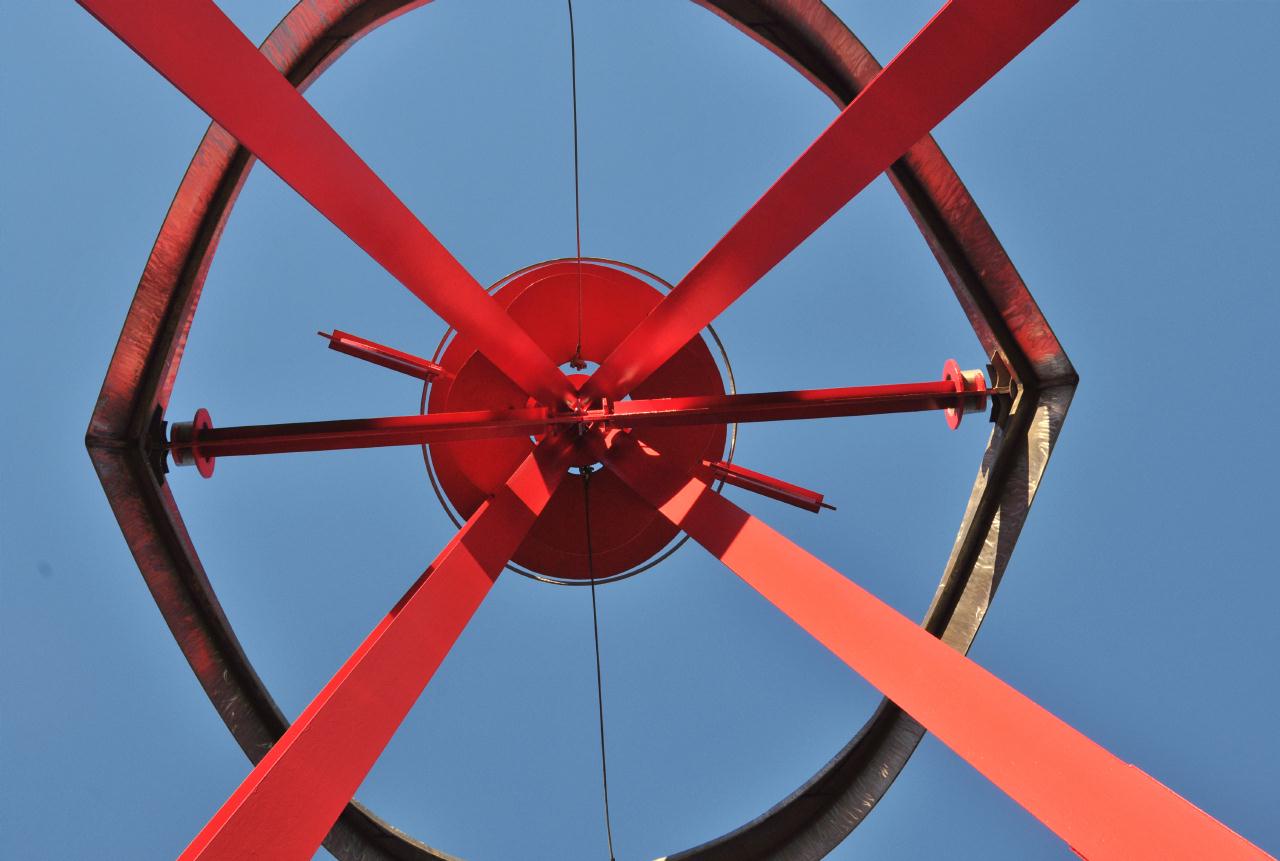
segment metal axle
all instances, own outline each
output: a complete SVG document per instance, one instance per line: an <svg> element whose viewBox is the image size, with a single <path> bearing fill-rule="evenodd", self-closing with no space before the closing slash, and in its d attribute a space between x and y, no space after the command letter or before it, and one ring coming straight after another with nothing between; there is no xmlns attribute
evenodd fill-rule
<svg viewBox="0 0 1280 861"><path fill-rule="evenodd" d="M532 407L508 410L484 410L418 415L214 428L206 410L199 410L195 421L174 423L167 446L176 465L198 465L203 476L211 475L216 457L425 444L500 437L537 436L557 426L578 425L581 432L593 426L631 428L807 419L936 410L946 410L949 425L955 428L964 412L986 410L989 392L981 371L960 372L953 361L947 363L947 379L932 382L749 394L714 395L599 402L593 406L581 401L571 408Z"/></svg>

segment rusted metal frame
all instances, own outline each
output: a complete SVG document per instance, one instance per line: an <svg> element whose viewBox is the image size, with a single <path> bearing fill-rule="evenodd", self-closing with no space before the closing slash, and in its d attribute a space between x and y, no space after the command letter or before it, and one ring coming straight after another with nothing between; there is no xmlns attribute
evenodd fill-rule
<svg viewBox="0 0 1280 861"><path fill-rule="evenodd" d="M261 708L246 709L235 724L218 708L253 761L259 757L247 728L252 724L268 738L278 738L283 720L242 655L211 648L201 653L191 641L213 642L219 629L233 644L236 640L223 620L186 614L178 602L162 600L162 591L186 589L174 563L143 561L146 550L163 544L144 523L126 524L124 508L137 503L144 492L131 492L128 481L107 478L106 462L132 461L138 474L147 467L139 452L157 407L166 403L194 303L218 231L251 159L214 125L197 152L153 255L126 323L87 438L106 489L157 602L215 705L220 704L216 681L243 694L242 704L260 698L270 705L274 721ZM725 837L679 855L683 858L819 858L841 840L891 784L920 737L918 726L885 702L859 734L815 778L764 816ZM1014 306L1048 329L992 232L932 140L926 137L890 170L890 177L915 216L983 343L991 350L1002 310ZM786 60L841 105L880 67L840 21L818 0L696 0ZM422 2L307 0L290 12L262 48L299 87L308 83L364 33ZM444 858L378 821L353 802L325 842L338 858ZM196 282L183 298L173 286L174 272L154 273L175 259L183 262L182 281ZM1068 372L1040 375L1074 384L1075 376L1055 340L1051 354ZM1020 372L1019 329L1011 324L1006 359ZM220 184L222 200L212 202L211 178L231 179ZM136 420L132 433L111 420L123 414ZM999 489L980 481L974 492L985 498ZM185 215L196 227L173 228L175 214ZM215 155L219 141L233 156ZM1026 371L1017 374L1024 385L1034 383ZM184 561L200 567L192 549ZM171 499L167 501L175 522L181 523ZM981 529L982 524L966 521L965 528ZM203 591L218 606L206 582ZM153 396L151 405L134 404Z"/></svg>
<svg viewBox="0 0 1280 861"><path fill-rule="evenodd" d="M1130 861L1135 858L1240 861L1267 861L1270 856L1139 769L1115 756L831 567L711 489L709 475L688 475L630 433L619 432L592 447L601 461L672 524L680 528L858 674L917 717L949 747L1079 853L1092 861Z"/></svg>
<svg viewBox="0 0 1280 861"><path fill-rule="evenodd" d="M289 725L247 660L209 584L172 495L153 471L152 441L171 390L196 303L223 225L254 159L223 130L212 124L194 155L163 224L127 316L86 435L86 444L118 522L160 611L209 698L250 760L256 763ZM306 86L365 32L423 2L353 2L349 0L303 0L289 14L264 42L263 51L299 89ZM326 849L346 861L455 861L390 827L356 802L349 804L325 840Z"/></svg>

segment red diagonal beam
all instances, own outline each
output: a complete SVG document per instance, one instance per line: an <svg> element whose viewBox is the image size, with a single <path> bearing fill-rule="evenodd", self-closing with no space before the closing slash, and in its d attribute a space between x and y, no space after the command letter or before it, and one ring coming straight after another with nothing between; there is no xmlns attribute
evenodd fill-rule
<svg viewBox="0 0 1280 861"><path fill-rule="evenodd" d="M318 332L321 337L326 338L330 349L397 372L429 382L441 378L448 378L452 376L439 365L422 358L364 338L336 329L332 333Z"/></svg>
<svg viewBox="0 0 1280 861"><path fill-rule="evenodd" d="M494 497L484 503L447 545L438 558L346 662L180 856L183 861L239 861L250 857L281 861L310 859L442 661L566 473L569 444L557 435L539 445Z"/></svg>
<svg viewBox="0 0 1280 861"><path fill-rule="evenodd" d="M540 349L284 77L210 0L78 0L80 4L173 84L390 273L477 347L514 382L546 404L562 402L573 393L566 379Z"/></svg>
<svg viewBox="0 0 1280 861"><path fill-rule="evenodd" d="M221 457L408 445L542 434L553 426L602 424L630 428L808 419L946 409L959 415L966 411L985 409L987 392L978 372L968 372L978 383L959 379L927 383L747 394L694 396L623 401L596 408L557 412L541 407L244 426L213 428L205 411L198 412L196 422L174 424L169 447L177 463L185 465Z"/></svg>
<svg viewBox="0 0 1280 861"><path fill-rule="evenodd" d="M1090 861L1207 861L1261 861L1269 856L1140 770L1119 759L716 492L701 479L667 469L659 454L636 443L627 433L615 433L609 447L598 445L600 458L634 490L830 650Z"/></svg>
<svg viewBox="0 0 1280 861"><path fill-rule="evenodd" d="M589 396L622 397L645 379L850 200L1068 10L1076 0L951 0L854 100L601 365L583 390Z"/></svg>

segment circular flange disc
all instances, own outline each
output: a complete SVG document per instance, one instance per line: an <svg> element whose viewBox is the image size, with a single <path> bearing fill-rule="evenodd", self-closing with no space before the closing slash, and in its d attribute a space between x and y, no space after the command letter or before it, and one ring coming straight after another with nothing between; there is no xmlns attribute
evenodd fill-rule
<svg viewBox="0 0 1280 861"><path fill-rule="evenodd" d="M588 491L577 477L561 484L512 561L530 571L550 577L578 580L611 577L642 565L663 550L679 532L607 470L593 472ZM557 365L567 365L577 351L581 294L582 360L601 363L662 298L662 292L636 275L598 263L559 261L532 267L499 288L493 296ZM531 451L534 440L522 437L431 444L431 463L442 492L462 518L470 517L485 499L492 495ZM466 337L455 336L438 360L453 377L432 383L427 405L428 414L469 410L517 409L529 406L529 396L485 358ZM639 399L725 393L719 366L704 340L697 336L630 393ZM724 425L644 429L643 438L682 468L690 469L703 460L719 460L723 455L727 431ZM591 564L588 568L586 498L590 494Z"/></svg>

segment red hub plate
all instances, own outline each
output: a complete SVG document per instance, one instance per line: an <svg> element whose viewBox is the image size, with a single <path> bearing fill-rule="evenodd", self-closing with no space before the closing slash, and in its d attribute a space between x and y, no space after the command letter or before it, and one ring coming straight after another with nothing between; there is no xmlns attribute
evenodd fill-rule
<svg viewBox="0 0 1280 861"><path fill-rule="evenodd" d="M662 551L679 532L611 473L597 470L590 478L593 573L596 578L612 577L642 565ZM517 275L497 290L495 298L557 365L566 366L576 353L578 337L579 267L573 260L538 265ZM600 263L581 263L582 299L582 359L600 364L663 297L659 289L637 276ZM431 461L441 490L461 517L468 518L488 495L492 494L532 450L532 440L517 438L434 444L430 447ZM513 563L538 574L565 579L588 579L584 483L577 477L560 485L532 531L513 557ZM467 338L458 336L449 343L438 361L454 378L432 383L427 412L526 407L529 397L486 359ZM633 391L634 396L648 398L725 393L720 368L704 340L697 336ZM726 427L714 426L651 429L652 444L690 472L702 459L719 460L725 455ZM586 465L595 458L580 458Z"/></svg>

